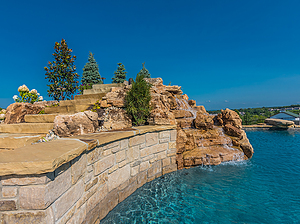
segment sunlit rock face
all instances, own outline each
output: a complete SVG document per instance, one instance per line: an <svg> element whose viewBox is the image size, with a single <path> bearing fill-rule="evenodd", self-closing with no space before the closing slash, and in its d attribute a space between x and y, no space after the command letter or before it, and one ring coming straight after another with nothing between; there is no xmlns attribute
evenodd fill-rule
<svg viewBox="0 0 300 224"><path fill-rule="evenodd" d="M247 159L252 157L253 153L253 149L245 133L242 129L241 120L235 112L227 109L215 117L208 115L205 110L199 111L197 112L196 117L193 122L194 127L190 128L184 128L178 127L177 138L177 160L179 169L200 165L219 165L221 162Z"/></svg>
<svg viewBox="0 0 300 224"><path fill-rule="evenodd" d="M285 120L279 119L275 119L267 118L269 119L265 119L265 123L273 126L279 128L286 129L290 127L293 127L294 126L294 122L292 121Z"/></svg>
<svg viewBox="0 0 300 224"><path fill-rule="evenodd" d="M44 105L33 104L29 103L13 103L7 107L7 109L4 123L7 124L21 123L25 122L25 115L28 114L37 114L42 111L45 107Z"/></svg>
<svg viewBox="0 0 300 224"><path fill-rule="evenodd" d="M199 165L217 165L224 161L250 159L253 154L253 149L245 133L242 129L242 121L237 113L228 109L224 110L216 116L209 115L203 106L197 106L195 100L190 99L187 95L183 93L180 86L174 85L164 85L162 78L150 78L145 80L151 84L151 99L150 103L152 109L147 122L151 125L177 125L177 163L178 169L186 168ZM124 109L126 92L131 89L131 85L126 85L112 88L99 103L97 111L100 125L100 131L107 130L130 128L132 123ZM91 127L86 130L93 131Z"/></svg>
<svg viewBox="0 0 300 224"><path fill-rule="evenodd" d="M242 121L237 113L229 109L223 110L216 116L212 116L208 114L203 106L196 106L196 101L190 99L187 95L182 93L180 86L164 86L161 78L156 79L147 79L148 82L152 84L151 91L152 98L151 103L153 109L149 119L149 123L154 124L177 124L177 161L178 169L199 165L217 165L225 161L238 160L242 160L251 158L253 154L253 149L245 133L242 129Z"/></svg>
<svg viewBox="0 0 300 224"><path fill-rule="evenodd" d="M81 135L95 132L98 127L98 114L94 112L90 111L84 111L86 112L81 112L70 115L59 115L55 117L54 122L54 133L59 136L62 137Z"/></svg>

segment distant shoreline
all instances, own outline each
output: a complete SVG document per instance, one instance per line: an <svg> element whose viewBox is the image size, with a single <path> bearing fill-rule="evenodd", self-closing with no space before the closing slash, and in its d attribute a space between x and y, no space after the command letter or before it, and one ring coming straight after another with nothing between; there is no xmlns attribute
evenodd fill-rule
<svg viewBox="0 0 300 224"><path fill-rule="evenodd" d="M259 125L255 124L257 125L243 125L242 129L251 130L259 129L260 130L279 129L271 125ZM291 129L300 129L300 125L295 125L295 126L291 128L287 128L290 130Z"/></svg>

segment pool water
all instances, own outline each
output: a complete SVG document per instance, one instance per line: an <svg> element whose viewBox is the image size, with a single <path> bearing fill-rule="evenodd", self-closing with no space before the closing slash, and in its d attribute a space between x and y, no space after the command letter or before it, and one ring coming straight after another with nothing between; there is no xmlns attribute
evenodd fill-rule
<svg viewBox="0 0 300 224"><path fill-rule="evenodd" d="M255 153L251 160L239 162L230 162L210 167L198 167L182 170L165 175L146 184L135 192L112 210L100 223L192 223L300 223L300 132L296 131L247 131L247 135L254 148Z"/></svg>

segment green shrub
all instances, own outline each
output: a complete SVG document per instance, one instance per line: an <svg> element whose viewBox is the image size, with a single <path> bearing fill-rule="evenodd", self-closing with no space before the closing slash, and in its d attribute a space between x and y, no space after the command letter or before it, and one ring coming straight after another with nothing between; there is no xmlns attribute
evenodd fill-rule
<svg viewBox="0 0 300 224"><path fill-rule="evenodd" d="M151 84L147 83L144 79L145 76L142 74L137 74L136 79L137 80L133 81L131 90L128 91L125 97L125 105L127 114L131 117L132 120L134 125L144 125L146 122L148 117L149 117L151 109L150 103L151 97L150 92Z"/></svg>
<svg viewBox="0 0 300 224"><path fill-rule="evenodd" d="M91 83L87 84L82 84L79 86L79 90L80 94L83 94L83 91L87 89L92 89L93 84Z"/></svg>

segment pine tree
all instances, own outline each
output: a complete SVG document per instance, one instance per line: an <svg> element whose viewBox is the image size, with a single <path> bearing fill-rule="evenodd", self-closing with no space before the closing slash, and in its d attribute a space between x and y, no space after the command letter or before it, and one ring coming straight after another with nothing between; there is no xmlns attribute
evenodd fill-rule
<svg viewBox="0 0 300 224"><path fill-rule="evenodd" d="M151 99L151 94L150 92L151 84L150 84L144 80L144 75L138 74L137 73L136 79L132 84L132 88L128 91L125 97L125 105L127 114L131 117L134 125L141 125L145 124L149 116L151 111L151 107L150 103Z"/></svg>
<svg viewBox="0 0 300 224"><path fill-rule="evenodd" d="M125 67L122 63L118 63L118 67L116 71L114 73L114 77L111 79L113 80L112 83L124 83L124 82L126 79L126 74L127 72L125 71Z"/></svg>
<svg viewBox="0 0 300 224"><path fill-rule="evenodd" d="M149 72L145 67L145 63L146 62L142 63L143 67L138 74L145 76L143 77L146 78L151 78L151 76Z"/></svg>
<svg viewBox="0 0 300 224"><path fill-rule="evenodd" d="M54 47L55 51L53 55L55 59L53 62L48 62L48 67L44 67L46 74L45 74L50 84L46 86L50 88L47 90L48 96L53 97L54 100L59 100L70 99L71 95L75 93L78 87L78 82L77 80L79 76L76 72L76 67L74 63L76 56L71 56L72 49L69 49L65 40L63 38L61 42L62 43L56 42Z"/></svg>
<svg viewBox="0 0 300 224"><path fill-rule="evenodd" d="M94 58L93 54L90 51L88 61L85 65L83 69L83 73L81 82L82 82L83 85L92 84L102 84L103 82L101 79L100 73L99 72L99 68L97 63L95 59Z"/></svg>

